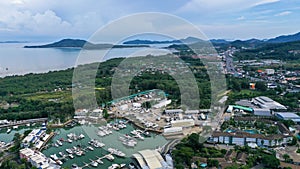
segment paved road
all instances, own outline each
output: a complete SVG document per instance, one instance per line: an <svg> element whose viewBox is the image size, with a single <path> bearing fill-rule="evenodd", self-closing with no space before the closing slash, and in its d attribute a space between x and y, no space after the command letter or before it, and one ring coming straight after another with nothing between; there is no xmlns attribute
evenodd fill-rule
<svg viewBox="0 0 300 169"><path fill-rule="evenodd" d="M175 139L169 142L165 145L163 147L161 153L165 156L169 151L171 149L180 142L180 139Z"/></svg>

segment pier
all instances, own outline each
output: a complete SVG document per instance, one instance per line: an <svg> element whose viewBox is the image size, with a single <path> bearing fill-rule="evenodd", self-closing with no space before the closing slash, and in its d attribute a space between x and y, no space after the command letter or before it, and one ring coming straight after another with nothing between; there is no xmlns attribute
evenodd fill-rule
<svg viewBox="0 0 300 169"><path fill-rule="evenodd" d="M107 157L105 156L112 155L112 153L108 153L110 154L107 154L101 157L96 156L97 159L96 160L90 159L89 160L92 162L88 163L84 162L83 161L84 165L78 168L82 168L82 169L86 167L90 168L88 167L90 167L90 163L93 162L94 161L101 160L105 158ZM98 164L99 164L99 163L98 162ZM100 163L100 165L101 165L101 164Z"/></svg>

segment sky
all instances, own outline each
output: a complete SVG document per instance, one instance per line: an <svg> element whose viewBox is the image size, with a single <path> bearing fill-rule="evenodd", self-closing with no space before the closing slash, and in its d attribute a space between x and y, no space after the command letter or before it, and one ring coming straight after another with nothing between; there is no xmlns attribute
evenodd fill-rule
<svg viewBox="0 0 300 169"><path fill-rule="evenodd" d="M0 0L0 41L18 40L27 41L53 41L65 38L74 38L87 39L102 27L121 17L137 13L150 12L162 12L180 17L195 25L199 29L210 39L224 39L231 40L242 39L242 40L254 38L263 39L300 32L300 1L298 0L184 0L138 0L134 1L130 0ZM120 31L116 30L115 35ZM136 24L142 24L137 21Z"/></svg>

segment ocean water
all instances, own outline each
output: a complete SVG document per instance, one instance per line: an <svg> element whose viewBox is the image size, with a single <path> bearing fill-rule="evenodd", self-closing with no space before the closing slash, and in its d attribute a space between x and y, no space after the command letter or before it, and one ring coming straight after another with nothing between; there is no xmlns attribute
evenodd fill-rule
<svg viewBox="0 0 300 169"><path fill-rule="evenodd" d="M171 52L160 48L162 46L157 46L134 48L115 48L110 50L106 54L106 50L82 50L78 48L22 48L26 45L38 45L40 44L26 43L0 43L0 77L8 76L13 75L21 75L29 73L44 73L50 71L57 70L61 70L73 67L77 64L77 59L80 54L85 57L81 59L80 64L83 64L97 62L101 62L113 58L125 57L134 56L145 56L149 54L157 55L162 54L169 53ZM102 58L98 56L105 56Z"/></svg>

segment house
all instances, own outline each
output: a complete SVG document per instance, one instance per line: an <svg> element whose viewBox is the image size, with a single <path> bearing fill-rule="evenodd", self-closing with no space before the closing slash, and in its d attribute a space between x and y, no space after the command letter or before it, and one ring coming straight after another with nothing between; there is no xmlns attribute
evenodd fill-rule
<svg viewBox="0 0 300 169"><path fill-rule="evenodd" d="M242 152L238 153L238 154L236 158L238 163L242 164L246 164L247 156L248 156L245 152Z"/></svg>
<svg viewBox="0 0 300 169"><path fill-rule="evenodd" d="M265 73L268 75L273 75L275 72L275 70L273 69L265 69Z"/></svg>
<svg viewBox="0 0 300 169"><path fill-rule="evenodd" d="M228 161L232 161L231 162L235 159L233 158L236 158L237 154L236 151L232 150L228 150L230 151L227 151L225 155L225 159Z"/></svg>

